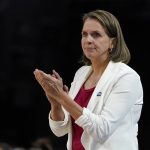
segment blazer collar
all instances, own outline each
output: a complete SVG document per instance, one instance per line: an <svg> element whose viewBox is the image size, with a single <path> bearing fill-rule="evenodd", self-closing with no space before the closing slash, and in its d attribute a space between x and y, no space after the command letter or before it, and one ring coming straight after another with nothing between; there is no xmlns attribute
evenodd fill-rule
<svg viewBox="0 0 150 150"><path fill-rule="evenodd" d="M92 67L90 66L88 66L83 70L82 71L81 75L80 75L78 80L75 81L75 85L74 92L73 91L72 96L73 100L79 91L81 87L84 83L92 71Z"/></svg>
<svg viewBox="0 0 150 150"><path fill-rule="evenodd" d="M87 107L89 109L92 111L93 111L97 104L100 103L99 106L100 106L99 109L102 109L104 102L105 104L106 98L105 100L103 95L102 95L105 91L106 89L103 87L109 86L111 81L115 79L114 78L118 72L119 68L120 70L119 64L121 63L115 63L112 61L110 61L107 66L98 82L94 91L91 97ZM97 97L100 97L101 99L98 98L97 100L97 102L95 98Z"/></svg>
<svg viewBox="0 0 150 150"><path fill-rule="evenodd" d="M115 64L113 61L110 61L107 66L98 82L91 97L87 107L88 108L91 110L93 110L96 105L96 102L94 101L98 94L104 94L102 93L103 88L110 79L111 78L116 75L116 71L118 70L118 67L115 67L116 62ZM79 91L81 87L88 77L92 71L92 67L91 66L87 66L86 69L83 69L78 80L75 82L75 86L74 91L72 94L72 95L73 100Z"/></svg>

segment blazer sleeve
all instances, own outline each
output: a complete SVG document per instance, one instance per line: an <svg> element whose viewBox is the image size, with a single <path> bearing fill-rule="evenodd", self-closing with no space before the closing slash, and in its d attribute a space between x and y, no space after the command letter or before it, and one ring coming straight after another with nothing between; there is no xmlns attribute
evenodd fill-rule
<svg viewBox="0 0 150 150"><path fill-rule="evenodd" d="M121 122L125 117L131 110L133 106L134 105L138 103L138 104L142 104L143 102L143 91L140 79L138 75L134 73L126 73L128 74L124 74L119 78L116 81L109 96L106 101L100 114L95 114L86 108L84 108L82 116L79 117L76 121L76 123L80 126L87 132L89 136L91 136L96 140L103 142L117 129ZM106 91L105 95L108 92ZM139 115L141 114L137 114L135 115Z"/></svg>
<svg viewBox="0 0 150 150"><path fill-rule="evenodd" d="M65 117L63 121L55 121L50 118L50 115L51 111L49 114L49 118L48 116L49 121L49 125L52 131L55 135L59 137L63 136L68 133L69 123L70 125L70 119L71 121L69 113L62 107L65 115ZM78 79L79 78L81 73L83 72L86 67L83 66L77 70L74 77L73 82L72 81L71 86L69 90L69 94L72 98L72 95L74 91L75 83Z"/></svg>
<svg viewBox="0 0 150 150"><path fill-rule="evenodd" d="M63 136L68 133L69 119L68 113L64 110L65 116L64 120L62 121L55 121L51 119L50 114L52 112L50 112L48 117L49 121L49 125L52 131L55 135L59 137Z"/></svg>

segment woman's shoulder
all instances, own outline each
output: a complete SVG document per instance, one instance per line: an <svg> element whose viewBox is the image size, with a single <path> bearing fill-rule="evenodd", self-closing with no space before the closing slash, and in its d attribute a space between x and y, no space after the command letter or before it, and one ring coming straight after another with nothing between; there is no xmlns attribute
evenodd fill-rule
<svg viewBox="0 0 150 150"><path fill-rule="evenodd" d="M118 62L113 64L117 67L119 67L119 74L123 74L132 75L138 78L140 78L140 77L136 70L135 70L130 66L126 64L121 62Z"/></svg>
<svg viewBox="0 0 150 150"><path fill-rule="evenodd" d="M91 69L91 66L85 65L80 67L79 67L76 72L76 73L79 72L83 72L87 70Z"/></svg>
<svg viewBox="0 0 150 150"><path fill-rule="evenodd" d="M80 75L87 74L85 73L92 69L92 67L91 66L83 65L85 66L80 66L82 67L78 68L75 74L75 77L82 76Z"/></svg>

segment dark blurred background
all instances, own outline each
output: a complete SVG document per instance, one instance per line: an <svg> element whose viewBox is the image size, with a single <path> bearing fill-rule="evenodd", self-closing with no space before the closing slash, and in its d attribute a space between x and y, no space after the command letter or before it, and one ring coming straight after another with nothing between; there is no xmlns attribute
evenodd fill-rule
<svg viewBox="0 0 150 150"><path fill-rule="evenodd" d="M140 74L144 90L144 105L140 122L139 123L139 136L138 134L140 150L149 150L149 129L150 123L148 117L150 112L148 99L150 98L150 92L148 92L149 80L150 80L148 71L149 59L149 55L150 15L150 0L67 0L41 0L0 0L0 81L0 142L7 142L11 144L26 147L30 146L31 142L40 137L49 137L51 140L55 150L66 150L66 136L59 138L55 137L49 128L48 121L48 115L50 108L50 106L40 87L34 78L33 72L36 67L50 73L52 69L58 71L63 78L65 82L69 87L75 72L80 65L78 62L82 53L80 45L82 22L81 18L83 13L96 9L103 9L109 11L115 15L120 22L126 42L131 52L132 58L129 65L133 68Z"/></svg>

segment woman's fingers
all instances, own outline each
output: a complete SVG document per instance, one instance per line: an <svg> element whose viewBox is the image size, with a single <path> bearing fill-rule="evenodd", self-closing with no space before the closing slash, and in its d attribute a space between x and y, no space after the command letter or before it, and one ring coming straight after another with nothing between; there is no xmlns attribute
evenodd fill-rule
<svg viewBox="0 0 150 150"><path fill-rule="evenodd" d="M52 79L50 75L48 75L42 71L37 69L34 71L34 74L36 79L43 88L46 88L44 87L48 84L53 84L53 83Z"/></svg>
<svg viewBox="0 0 150 150"><path fill-rule="evenodd" d="M34 73L36 80L40 83L42 78L41 77L41 71L37 69L35 69Z"/></svg>
<svg viewBox="0 0 150 150"><path fill-rule="evenodd" d="M52 70L53 74L58 80L62 81L62 79L58 73L54 70Z"/></svg>
<svg viewBox="0 0 150 150"><path fill-rule="evenodd" d="M68 93L68 87L65 85L63 86L62 78L60 77L58 73L54 70L53 69L53 73L52 75L44 73L43 71L36 69L35 69L34 73L36 80L37 80L44 90L45 91L60 89L62 88L64 91Z"/></svg>

